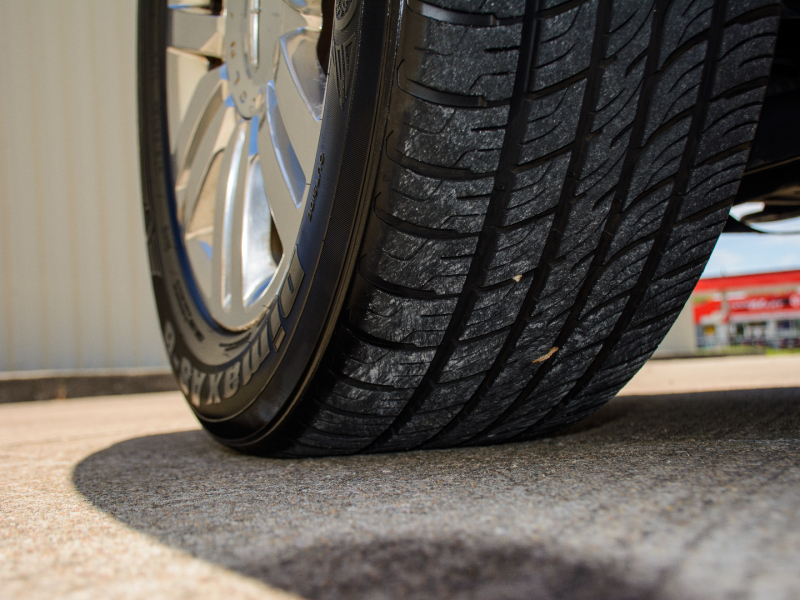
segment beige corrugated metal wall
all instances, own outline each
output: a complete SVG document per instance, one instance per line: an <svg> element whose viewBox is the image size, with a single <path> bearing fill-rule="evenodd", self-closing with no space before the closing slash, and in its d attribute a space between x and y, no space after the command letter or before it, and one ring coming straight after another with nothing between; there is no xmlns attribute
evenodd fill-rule
<svg viewBox="0 0 800 600"><path fill-rule="evenodd" d="M148 278L140 201L136 106L136 0L0 0L0 173L0 370L115 368L166 365Z"/></svg>
<svg viewBox="0 0 800 600"><path fill-rule="evenodd" d="M139 196L135 58L136 36L136 0L0 0L0 179L0 370L118 368L166 365L149 284Z"/></svg>

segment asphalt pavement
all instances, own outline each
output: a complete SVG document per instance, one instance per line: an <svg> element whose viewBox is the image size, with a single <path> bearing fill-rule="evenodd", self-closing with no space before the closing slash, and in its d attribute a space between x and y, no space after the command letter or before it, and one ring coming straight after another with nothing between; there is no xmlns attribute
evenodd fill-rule
<svg viewBox="0 0 800 600"><path fill-rule="evenodd" d="M621 394L593 416L560 435L534 442L491 447L303 460L274 460L242 456L219 446L201 431L178 393L162 393L0 405L0 595L4 598L348 598L613 599L800 598L800 356L651 361Z"/></svg>

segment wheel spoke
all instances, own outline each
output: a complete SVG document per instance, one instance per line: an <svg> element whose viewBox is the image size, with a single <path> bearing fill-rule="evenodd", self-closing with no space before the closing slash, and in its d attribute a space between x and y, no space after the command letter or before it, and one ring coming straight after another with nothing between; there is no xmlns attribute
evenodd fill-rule
<svg viewBox="0 0 800 600"><path fill-rule="evenodd" d="M324 97L326 82L326 76L317 59L317 43L320 36L319 32L300 28L281 37L281 51L283 60L281 65L286 67L298 94L311 116L318 122L322 119ZM281 68L279 67L276 85L280 99L281 89L284 83L289 87L285 77L280 77Z"/></svg>
<svg viewBox="0 0 800 600"><path fill-rule="evenodd" d="M288 136L280 116L274 97L269 83L267 97L267 110L269 123L262 125L259 134L260 165L264 182L269 182L268 194L270 209L280 239L285 247L296 238L302 216L299 208L307 191L305 177L299 162L288 140Z"/></svg>
<svg viewBox="0 0 800 600"><path fill-rule="evenodd" d="M262 152L269 144L273 148L275 157L283 179L290 192L294 205L298 208L302 202L307 181L306 174L289 137L275 91L274 82L270 82L267 86L267 118L270 137L268 144L261 144Z"/></svg>
<svg viewBox="0 0 800 600"><path fill-rule="evenodd" d="M288 137L288 142L297 157L303 171L305 183L310 182L316 159L322 115L322 101L324 94L324 76L317 63L315 46L309 41L310 36L301 30L281 39L282 57L275 78L275 97ZM308 67L308 58L312 58L313 74ZM294 54L284 52L287 46ZM303 56L313 50L313 56ZM297 68L291 66L293 60Z"/></svg>
<svg viewBox="0 0 800 600"><path fill-rule="evenodd" d="M251 162L248 173L248 185L245 201L243 219L241 248L242 258L242 283L245 308L253 305L262 295L277 270L282 252L282 248L278 237L273 234L274 228L259 159L256 155Z"/></svg>
<svg viewBox="0 0 800 600"><path fill-rule="evenodd" d="M177 175L191 163L190 150L196 150L196 144L203 136L205 128L209 125L219 108L224 102L222 86L223 82L219 76L219 70L215 69L209 72L201 78L197 85L178 129L176 137L173 141L173 166Z"/></svg>
<svg viewBox="0 0 800 600"><path fill-rule="evenodd" d="M207 113L209 117L207 126L203 128L193 140L188 157L183 166L177 173L176 182L176 205L179 223L186 227L190 225L194 217L202 193L210 193L216 186L211 182L211 188L207 185L212 162L227 144L236 121L235 116L235 111L221 102L215 105L214 110Z"/></svg>
<svg viewBox="0 0 800 600"><path fill-rule="evenodd" d="M211 288L210 301L217 310L229 312L232 300L230 275L231 269L231 254L230 241L233 231L233 211L240 167L245 149L246 128L241 121L232 131L222 156L218 181L216 188L213 224L213 249L211 259Z"/></svg>
<svg viewBox="0 0 800 600"><path fill-rule="evenodd" d="M190 215L184 236L185 244L196 280L204 297L208 298L212 297L212 283L211 264L213 251L214 221L216 191L222 163L223 153L219 151L213 159L203 182L199 196Z"/></svg>
<svg viewBox="0 0 800 600"><path fill-rule="evenodd" d="M181 5L171 5L168 12L168 46L175 49L213 58L222 58L225 33L224 17L218 15L213 15L206 9L190 7L185 7Z"/></svg>
<svg viewBox="0 0 800 600"><path fill-rule="evenodd" d="M249 145L251 134L251 122L244 121L239 123L231 139L230 161L225 183L224 198L220 199L223 209L220 216L222 221L221 258L222 308L235 316L243 309L242 278L242 260L241 247L244 199L247 186L247 173L249 165Z"/></svg>

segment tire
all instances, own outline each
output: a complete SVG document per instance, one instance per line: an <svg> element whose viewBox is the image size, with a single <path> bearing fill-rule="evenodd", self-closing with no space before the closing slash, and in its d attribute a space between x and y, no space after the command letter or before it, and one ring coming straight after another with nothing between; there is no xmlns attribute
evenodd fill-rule
<svg viewBox="0 0 800 600"><path fill-rule="evenodd" d="M391 451L526 440L549 434L589 414L615 395L653 353L688 299L724 226L748 157L769 72L781 6L760 0L645 2L638 1L406 0L337 0L336 13L356 10L348 29L335 29L334 43L353 39L353 70L343 79L333 56L317 160L313 216L303 222L293 259L298 261L289 312L277 309L289 294L284 286L259 319L243 331L228 331L210 322L190 284L171 212L164 73L164 8L143 1L140 11L140 118L145 212L154 288L169 357L193 410L208 431L223 444L251 453L292 456Z"/></svg>

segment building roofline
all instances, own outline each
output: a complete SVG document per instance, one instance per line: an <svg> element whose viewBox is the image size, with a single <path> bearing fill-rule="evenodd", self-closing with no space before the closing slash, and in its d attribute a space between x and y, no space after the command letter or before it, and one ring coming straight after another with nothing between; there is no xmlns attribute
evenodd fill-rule
<svg viewBox="0 0 800 600"><path fill-rule="evenodd" d="M756 288L776 286L800 286L800 270L783 271L708 278L700 279L695 289L695 293L707 293L720 292L735 289Z"/></svg>

